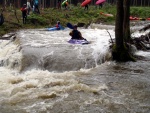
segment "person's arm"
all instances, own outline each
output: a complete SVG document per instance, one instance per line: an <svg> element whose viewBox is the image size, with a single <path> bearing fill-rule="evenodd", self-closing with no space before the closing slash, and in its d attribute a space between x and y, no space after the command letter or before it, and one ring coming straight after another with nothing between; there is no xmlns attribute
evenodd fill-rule
<svg viewBox="0 0 150 113"><path fill-rule="evenodd" d="M69 34L71 37L73 35L73 31L72 30Z"/></svg>
<svg viewBox="0 0 150 113"><path fill-rule="evenodd" d="M58 24L57 23L55 27L58 28Z"/></svg>
<svg viewBox="0 0 150 113"><path fill-rule="evenodd" d="M82 35L80 31L78 31L79 33L80 38L82 39Z"/></svg>
<svg viewBox="0 0 150 113"><path fill-rule="evenodd" d="M81 32L79 31L78 30L80 38L80 39L84 39L82 36Z"/></svg>
<svg viewBox="0 0 150 113"><path fill-rule="evenodd" d="M60 24L59 27L60 29L64 29Z"/></svg>

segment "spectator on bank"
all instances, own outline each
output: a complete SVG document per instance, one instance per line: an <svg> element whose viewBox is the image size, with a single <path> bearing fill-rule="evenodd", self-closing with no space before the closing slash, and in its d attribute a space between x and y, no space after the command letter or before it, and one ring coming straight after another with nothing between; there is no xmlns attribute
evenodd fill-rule
<svg viewBox="0 0 150 113"><path fill-rule="evenodd" d="M30 0L27 0L27 14L29 15L31 8Z"/></svg>
<svg viewBox="0 0 150 113"><path fill-rule="evenodd" d="M26 24L27 16L27 8L26 4L23 4L23 7L21 8L23 21L23 24Z"/></svg>
<svg viewBox="0 0 150 113"><path fill-rule="evenodd" d="M85 6L84 10L88 10L88 4L86 5Z"/></svg>
<svg viewBox="0 0 150 113"><path fill-rule="evenodd" d="M102 2L100 5L99 3L99 9L103 7L103 6Z"/></svg>
<svg viewBox="0 0 150 113"><path fill-rule="evenodd" d="M58 9L61 9L61 0L58 0Z"/></svg>
<svg viewBox="0 0 150 113"><path fill-rule="evenodd" d="M34 10L33 11L38 13L39 14L40 14L39 7L39 1L38 0L34 0L34 7L33 5Z"/></svg>

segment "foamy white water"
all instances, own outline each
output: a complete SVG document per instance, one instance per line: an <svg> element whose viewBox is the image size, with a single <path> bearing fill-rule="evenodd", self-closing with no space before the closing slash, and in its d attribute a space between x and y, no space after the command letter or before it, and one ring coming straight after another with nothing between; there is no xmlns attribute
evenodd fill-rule
<svg viewBox="0 0 150 113"><path fill-rule="evenodd" d="M16 36L20 39L14 42L10 41L1 41L0 48L0 65L1 63L0 72L0 113L58 113L62 112L75 113L84 113L82 112L93 113L100 112L104 113L107 112L114 113L124 112L122 113L142 111L143 112L148 111L149 101L141 101L141 98L145 96L144 100L148 94L148 90L143 87L148 87L149 83L149 79L144 80L148 76L141 75L142 69L139 72L140 65L138 64L139 62L133 64L129 62L128 64L117 64L114 62L103 62L103 61L108 53L109 43L110 38L109 35L105 29L79 29L82 33L84 38L91 42L91 44L85 45L72 45L67 42L70 38L69 34L70 30L58 31L53 32L38 30L31 30L19 31ZM149 64L143 63L143 69L147 69L146 73L149 73L148 66L144 67L144 66ZM114 30L108 30L113 38L114 38ZM144 53L145 56L149 57L149 53ZM138 52L139 55L143 54L143 52ZM133 86L137 86L137 89L133 87ZM141 89L141 93L137 92ZM23 68L24 70L20 72ZM48 69L51 68L52 70Z"/></svg>
<svg viewBox="0 0 150 113"><path fill-rule="evenodd" d="M22 64L23 55L29 55L29 57L32 52L36 53L34 55L41 59L47 56L52 55L56 53L57 56L62 57L65 61L65 57L69 57L71 59L73 57L78 59L82 59L90 54L93 58L97 64L97 60L101 58L100 56L104 56L108 52L109 44L110 37L106 30L92 29L80 29L83 35L87 40L92 43L88 45L72 45L67 42L70 38L69 34L70 30L68 29L62 31L57 31L53 32L38 30L31 30L19 31L17 34L18 40L14 42L6 40L1 41L0 54L1 67L0 68L0 90L1 90L0 94L2 98L0 100L1 105L5 103L8 109L13 109L8 105L11 104L13 105L18 103L22 112L23 108L26 112L32 113L38 110L35 110L42 105L41 110L46 109L45 107L47 106L46 101L36 101L36 103L32 103L32 99L38 99L55 98L59 97L55 102L51 101L49 104L52 108L55 103L63 100L68 96L68 92L75 90L80 91L81 90L85 92L97 92L103 89L107 89L107 86L104 84L94 86L89 86L83 83L79 82L76 76L80 76L85 75L91 70L82 68L77 71L71 71L60 73L55 73L38 69L36 67L32 68L20 73L20 69ZM65 56L67 50L72 52L80 55L74 57L74 54L68 54ZM23 106L24 101L30 101L28 105ZM109 30L113 38L114 36L114 30ZM5 112L5 107L1 107L1 111ZM52 48L52 49L45 50L47 48ZM41 51L40 48L45 48Z"/></svg>
<svg viewBox="0 0 150 113"><path fill-rule="evenodd" d="M83 69L95 67L100 64L103 63L106 57L110 57L110 55L108 55L109 43L110 37L108 33L104 28L104 30L94 29L80 29L81 33L82 33L83 37L90 41L90 44L84 45L76 45L68 43L68 41L71 37L69 35L70 29L65 29L67 30L59 31L53 31L55 32L48 31L36 30L38 31L32 30L21 31L17 33L17 37L19 37L23 54L24 56L23 58L25 59L23 63L29 66L25 66L25 70L35 68L45 69L51 71L66 71ZM113 39L114 37L114 31L112 30L108 30L111 34Z"/></svg>

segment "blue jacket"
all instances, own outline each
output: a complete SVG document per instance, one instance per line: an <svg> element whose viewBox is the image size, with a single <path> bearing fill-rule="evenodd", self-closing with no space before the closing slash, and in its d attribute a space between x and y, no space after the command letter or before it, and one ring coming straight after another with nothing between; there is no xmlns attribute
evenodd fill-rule
<svg viewBox="0 0 150 113"><path fill-rule="evenodd" d="M38 0L34 0L34 5L38 5L39 1Z"/></svg>

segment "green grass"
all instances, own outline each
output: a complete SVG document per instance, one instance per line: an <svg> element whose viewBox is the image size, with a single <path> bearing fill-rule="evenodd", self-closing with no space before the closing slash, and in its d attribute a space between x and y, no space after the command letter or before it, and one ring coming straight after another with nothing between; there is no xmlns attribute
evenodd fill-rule
<svg viewBox="0 0 150 113"><path fill-rule="evenodd" d="M130 11L130 15L135 16L142 18L146 18L150 17L150 8L148 7L131 7Z"/></svg>
<svg viewBox="0 0 150 113"><path fill-rule="evenodd" d="M59 10L55 8L45 8L44 10L40 10L41 14L34 14L31 12L30 16L28 16L27 24L26 25L22 24L22 18L20 9L17 9L17 16L19 20L19 24L14 14L14 10L12 9L7 8L7 10L3 12L5 20L4 25L0 26L0 36L1 36L6 33L11 32L13 32L19 29L38 28L43 28L50 27L55 25L57 21L60 21L63 26L65 27L67 22L73 23L71 24L83 23L88 24L89 22L100 23L109 24L113 24L115 23L116 7L109 4L104 4L106 5L102 7L104 8L99 9L97 6L97 8L94 6L89 6L89 10L87 11L84 10L84 7L80 7L80 4L76 5L78 6L72 6L71 4L69 10L63 10L65 9ZM147 18L150 16L150 12L149 7L130 7L131 11L130 11L132 16L135 16L143 18ZM113 17L106 17L102 15L100 15L100 11L101 12L112 14L115 16Z"/></svg>

